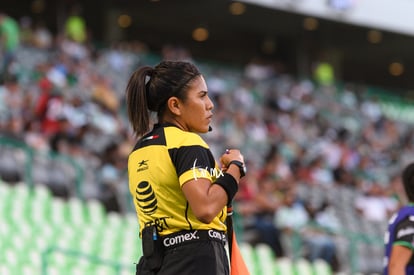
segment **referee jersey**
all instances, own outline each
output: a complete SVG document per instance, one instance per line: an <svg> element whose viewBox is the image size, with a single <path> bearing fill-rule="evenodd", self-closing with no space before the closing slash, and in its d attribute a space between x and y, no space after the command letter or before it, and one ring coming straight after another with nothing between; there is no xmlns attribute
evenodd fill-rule
<svg viewBox="0 0 414 275"><path fill-rule="evenodd" d="M162 236L184 230L203 230L214 229L220 231L226 231L225 221L227 212L225 208L216 216L210 224L201 223L195 216L181 189L184 183L190 180L204 178L208 179L214 182L221 172L207 144L198 134L184 131L173 125L169 124L164 125L156 124L151 132L142 137L138 142L129 156L128 161L129 189L132 196L139 222L140 232L145 226L156 225L158 233Z"/></svg>

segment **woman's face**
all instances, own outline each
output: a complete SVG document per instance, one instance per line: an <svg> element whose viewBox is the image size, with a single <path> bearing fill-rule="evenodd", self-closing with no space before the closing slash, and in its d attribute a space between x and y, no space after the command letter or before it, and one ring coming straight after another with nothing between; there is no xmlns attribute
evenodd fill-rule
<svg viewBox="0 0 414 275"><path fill-rule="evenodd" d="M207 86L205 81L203 77L199 76L194 79L190 84L190 88L187 92L187 96L185 100L181 102L182 106L181 111L179 118L179 123L181 127L185 130L192 132L200 133L204 133L208 132L212 117L212 109L215 107L208 95Z"/></svg>

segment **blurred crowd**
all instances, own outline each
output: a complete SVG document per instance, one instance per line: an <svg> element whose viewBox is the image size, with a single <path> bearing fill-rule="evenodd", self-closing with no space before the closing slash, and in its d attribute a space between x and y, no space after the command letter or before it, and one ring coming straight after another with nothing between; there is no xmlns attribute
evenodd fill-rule
<svg viewBox="0 0 414 275"><path fill-rule="evenodd" d="M19 43L8 46L2 43L0 99L0 136L20 140L38 152L51 152L71 156L91 177L85 177L84 196L108 199L107 210L123 211L124 197L118 195L128 191L125 174L127 156L134 143L125 115L124 90L129 74L142 64L155 65L161 58L190 60L196 63L204 74L215 106L212 131L204 136L216 156L229 147L240 148L247 162L248 172L241 184L239 193L236 198L238 212L242 217L246 231L256 232L251 241L268 243L278 256L288 255L281 237L300 231L306 245L306 255L310 258L324 258L336 267L335 244L331 237L340 231L343 224L332 211L333 202L328 200L316 205L309 202L299 191L301 186L317 186L327 191L339 188L354 189L357 195L352 203L356 213L368 221L383 223L388 219L390 213L405 203L398 175L402 166L414 157L414 133L407 123L385 117L378 99L365 96L365 87L349 84L339 88L330 82L319 82L311 77L303 79L284 73L277 64L255 59L244 67L237 68L223 64L200 62L181 46L167 45L159 55L149 52L144 44L138 42L120 43L101 48L94 47L80 18L72 18L72 24L55 36L41 24L33 25L26 17L17 23ZM4 20L14 20L3 13L0 17L0 35L5 38Z"/></svg>

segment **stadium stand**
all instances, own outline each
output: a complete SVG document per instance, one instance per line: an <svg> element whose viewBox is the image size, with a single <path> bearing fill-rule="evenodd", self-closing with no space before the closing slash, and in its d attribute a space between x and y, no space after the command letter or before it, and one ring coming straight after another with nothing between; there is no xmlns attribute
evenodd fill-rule
<svg viewBox="0 0 414 275"><path fill-rule="evenodd" d="M327 145L333 146L326 133L321 132L319 139L310 135L306 141L307 134L294 127L291 133L297 140L282 139L276 135L283 132L284 123L291 119L289 113L306 116L315 112L313 105L321 108L315 111L331 126L331 133L335 134L335 128L346 127L357 139L359 129L368 125L370 120L375 119L375 112L365 114L358 110L358 101L376 106L370 98L362 99L355 98L354 93L346 90L335 93L329 90L319 90L306 81L297 81L290 76L279 75L265 81L253 82L249 85L242 68L231 68L219 64L199 62L206 73L211 93L216 102L217 118L222 111L227 116L234 116L237 112L236 104L244 107L237 109L262 115L265 108L289 108L284 111L279 110L269 114L277 120L268 122L265 135L249 135L237 125L225 120L218 120L210 136L205 137L211 141L213 152L220 152L224 143L240 146L242 140L245 155L249 157L249 172L253 175L258 172L255 166L261 167L270 144L279 142L283 158L293 164L295 150L292 144L315 145L307 147L304 162L305 167L317 151ZM80 144L66 143L63 152L51 152L48 148L49 141L43 136L44 148L37 143L30 143L28 136L38 134L36 131L21 132L16 138L8 126L3 123L0 144L1 155L0 170L2 179L10 183L17 182L24 182L33 187L44 184L60 202L51 203L53 209L67 209L69 204L76 209L78 203L71 201L74 196L86 201L97 200L105 210L118 209L114 212L127 213L131 208L126 180L122 165L112 164L102 165L112 141L119 145L115 159L125 157L130 142L124 132L119 133L113 132L113 122L101 105L97 105L88 94L90 87L75 86L65 91L69 97L65 102L71 106L72 93L79 93L79 89L85 89L82 100L84 108L79 110L78 115L85 111L91 118ZM341 232L335 235L341 267L344 271L378 272L382 258L382 234L383 224L372 226L372 223L360 218L353 207L355 198L363 193L364 189L359 187L335 185L334 189L327 185L307 182L303 179L296 179L300 195L315 205L319 205L326 199L333 203L335 213L341 222ZM22 88L32 84L36 87L37 79L32 74L39 74L36 64L44 62L49 53L33 48L22 47L18 54L21 65L20 84ZM411 150L407 150L399 163L378 152L371 157L368 172L386 185L387 179L405 158L409 157ZM109 50L104 50L99 59L90 64L103 75L114 76L114 85L120 99L126 75L118 73L109 64L114 53ZM127 52L119 54L118 58L128 60L127 67L131 69L138 64L155 64L162 56ZM289 262L294 262L298 258L304 256L300 242L287 237L284 241L291 249L288 253ZM41 212L34 214L37 219L42 219L46 215L57 214L46 206L40 206ZM20 214L13 212L16 218L20 215L29 218L24 210L27 205L18 205L16 211L20 209ZM303 102L293 96L310 93L313 95ZM313 124L308 124L310 134L319 127L318 120ZM54 225L63 222L63 215L53 216ZM249 124L261 134L260 121L255 125L253 119ZM102 128L95 122L101 119L106 119L107 128ZM239 233L243 235L243 215L240 215ZM404 135L404 122L394 122ZM254 270L259 270L254 256L250 261ZM94 223L101 223L103 218L96 215ZM122 115L117 118L123 126L125 119ZM242 94L242 98L233 98L234 93ZM83 223L80 215L74 224ZM253 106L249 93L255 96ZM219 104L227 104L228 108L224 110ZM229 130L239 134L226 135ZM336 105L342 112L330 108ZM60 200L71 198L68 204ZM280 261L281 266L291 266ZM34 91L34 97L38 97L38 91ZM387 98L387 104L394 102ZM121 104L119 114L123 113ZM267 99L266 92L271 93ZM5 255L14 254L8 251Z"/></svg>

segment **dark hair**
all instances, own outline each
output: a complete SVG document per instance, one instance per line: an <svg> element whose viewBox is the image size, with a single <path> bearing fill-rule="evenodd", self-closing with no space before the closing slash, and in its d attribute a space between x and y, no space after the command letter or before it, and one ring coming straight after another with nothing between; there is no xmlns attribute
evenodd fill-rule
<svg viewBox="0 0 414 275"><path fill-rule="evenodd" d="M410 163L412 164L407 165L403 171L402 176L402 180L403 184L407 197L410 202L414 202L414 163Z"/></svg>
<svg viewBox="0 0 414 275"><path fill-rule="evenodd" d="M173 96L185 101L187 91L191 81L196 77L200 75L200 73L196 66L191 63L182 61L163 61L153 68L149 66L144 66L136 70L131 76L128 82L126 90L126 95L127 113L135 135L139 137L149 131L150 111L157 113L159 122L165 109L165 106L169 98Z"/></svg>

